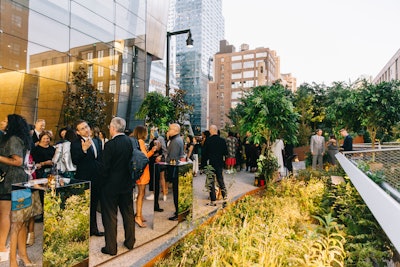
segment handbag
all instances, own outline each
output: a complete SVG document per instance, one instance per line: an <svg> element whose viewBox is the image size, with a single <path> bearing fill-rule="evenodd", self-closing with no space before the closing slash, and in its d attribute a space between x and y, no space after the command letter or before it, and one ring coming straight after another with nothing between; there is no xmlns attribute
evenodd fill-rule
<svg viewBox="0 0 400 267"><path fill-rule="evenodd" d="M29 188L25 189L13 190L11 193L11 221L14 222L22 222L27 221L30 217L31 219L32 211L32 194L31 190Z"/></svg>
<svg viewBox="0 0 400 267"><path fill-rule="evenodd" d="M12 191L11 195L12 205L11 210L15 211L27 208L31 206L32 204L32 193L30 189L28 188L24 189L21 189Z"/></svg>

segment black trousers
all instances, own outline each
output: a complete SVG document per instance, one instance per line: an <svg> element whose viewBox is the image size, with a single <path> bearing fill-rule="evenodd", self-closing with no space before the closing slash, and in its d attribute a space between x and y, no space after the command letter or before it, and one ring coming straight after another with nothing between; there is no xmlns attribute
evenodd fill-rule
<svg viewBox="0 0 400 267"><path fill-rule="evenodd" d="M224 199L227 195L227 192L224 181L223 174L223 167L217 167L213 166L215 170L214 172L216 175L216 179L220 189L221 189L222 196ZM213 180L211 181L210 190L210 200L212 201L216 201L215 185L215 181Z"/></svg>
<svg viewBox="0 0 400 267"><path fill-rule="evenodd" d="M176 166L168 166L167 172L168 178L169 181L172 182L173 195L173 199L175 208L175 215L178 215L178 192L179 182L178 178L179 176L178 167Z"/></svg>
<svg viewBox="0 0 400 267"><path fill-rule="evenodd" d="M125 235L125 239L124 244L128 249L132 249L134 245L135 241L135 233L134 216L133 199L132 192L121 193L107 192L107 188L101 191L101 197L102 219L105 231L105 248L107 252L113 253L117 253L117 221L118 207L120 211L122 216Z"/></svg>
<svg viewBox="0 0 400 267"><path fill-rule="evenodd" d="M93 181L91 184L90 207L90 232L93 233L98 231L97 220L97 207L100 200L99 195L100 197L100 194L98 186L93 184Z"/></svg>

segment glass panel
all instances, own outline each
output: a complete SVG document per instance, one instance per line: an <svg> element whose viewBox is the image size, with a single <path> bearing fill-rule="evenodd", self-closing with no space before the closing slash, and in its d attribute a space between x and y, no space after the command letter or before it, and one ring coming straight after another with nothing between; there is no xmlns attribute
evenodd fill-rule
<svg viewBox="0 0 400 267"><path fill-rule="evenodd" d="M68 43L69 45L68 37L69 39L69 30L67 26L49 18L35 12L30 12L29 19L29 41L36 44L41 45L47 49L43 51L54 49L62 52L66 52L69 48ZM33 51L33 53L43 52L41 51Z"/></svg>
<svg viewBox="0 0 400 267"><path fill-rule="evenodd" d="M142 18L146 18L146 0L138 0L134 1L130 0L116 0L117 4L117 9L119 5L120 6L121 6L128 10L134 14L135 14ZM119 14L118 11L117 14Z"/></svg>
<svg viewBox="0 0 400 267"><path fill-rule="evenodd" d="M242 62L235 62L237 63L232 63L231 68L233 70L241 69L242 67Z"/></svg>
<svg viewBox="0 0 400 267"><path fill-rule="evenodd" d="M26 2L30 10L33 10L41 14L45 14L46 16L50 18L66 25L70 24L69 23L69 0L31 0L27 1L20 1L22 2ZM34 13L36 12L30 12L32 13L30 14Z"/></svg>
<svg viewBox="0 0 400 267"><path fill-rule="evenodd" d="M243 68L254 68L254 61L245 61L243 64Z"/></svg>
<svg viewBox="0 0 400 267"><path fill-rule="evenodd" d="M7 70L16 70L25 71L26 67L26 63L27 41L23 39L10 35L6 33L2 33L0 36L0 44L3 44L4 53L0 53L0 66Z"/></svg>
<svg viewBox="0 0 400 267"><path fill-rule="evenodd" d="M76 1L70 1L72 2L72 6L79 5L80 5L90 11L97 14L110 22L114 22L114 1L94 0L80 0Z"/></svg>
<svg viewBox="0 0 400 267"><path fill-rule="evenodd" d="M78 29L82 33L104 42L111 42L114 38L114 27L112 22L106 20L98 15L76 3L72 2L71 5L71 27L74 29Z"/></svg>

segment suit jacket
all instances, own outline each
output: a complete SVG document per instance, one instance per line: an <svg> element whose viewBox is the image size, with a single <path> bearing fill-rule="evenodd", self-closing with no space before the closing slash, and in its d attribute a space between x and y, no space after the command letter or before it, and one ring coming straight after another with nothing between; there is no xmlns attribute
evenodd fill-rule
<svg viewBox="0 0 400 267"><path fill-rule="evenodd" d="M124 134L116 136L105 144L103 158L103 162L101 170L101 179L100 183L101 189L103 193L110 194L116 194L123 193L132 192L133 188L133 182L131 176L131 160L133 149L132 144L129 137Z"/></svg>
<svg viewBox="0 0 400 267"><path fill-rule="evenodd" d="M96 139L92 139L96 147L97 153L97 158L95 158L95 155L92 149L88 149L86 153L82 150L81 140L83 140L82 136L78 136L78 138L71 142L71 155L73 164L75 164L77 169L76 171L75 178L77 179L91 181L93 185L97 185L99 179L102 156L102 151L101 147L99 143Z"/></svg>
<svg viewBox="0 0 400 267"><path fill-rule="evenodd" d="M224 157L228 155L228 151L226 143L224 139L217 135L212 135L206 139L203 150L202 155L204 158L205 165L209 160L209 164L213 166L215 168L223 168L225 164L224 159Z"/></svg>
<svg viewBox="0 0 400 267"><path fill-rule="evenodd" d="M323 136L315 135L314 135L311 137L310 146L311 153L318 154L318 155L326 153L325 152L325 140Z"/></svg>

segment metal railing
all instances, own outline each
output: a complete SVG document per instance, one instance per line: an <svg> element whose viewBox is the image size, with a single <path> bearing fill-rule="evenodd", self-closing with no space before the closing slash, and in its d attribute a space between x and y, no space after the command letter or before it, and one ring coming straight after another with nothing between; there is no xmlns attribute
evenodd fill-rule
<svg viewBox="0 0 400 267"><path fill-rule="evenodd" d="M366 149L348 152L343 152L343 155L352 162L355 166L359 167L361 164L368 165L370 173L375 173L380 172L382 175L379 177L385 182L398 191L400 191L400 147L396 145L396 148L368 149Z"/></svg>

